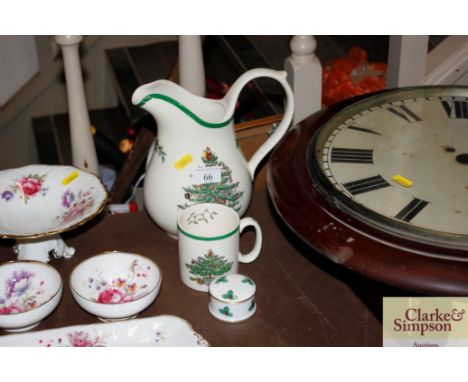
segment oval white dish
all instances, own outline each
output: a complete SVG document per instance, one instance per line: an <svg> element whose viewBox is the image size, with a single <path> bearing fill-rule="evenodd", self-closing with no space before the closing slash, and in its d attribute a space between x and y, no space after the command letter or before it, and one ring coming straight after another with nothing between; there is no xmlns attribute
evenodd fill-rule
<svg viewBox="0 0 468 382"><path fill-rule="evenodd" d="M0 346L31 347L121 347L139 346L141 347L166 346L180 347L187 346L209 346L208 342L199 334L195 332L189 323L180 317L167 315L117 322L72 326L56 329L33 332L22 334L0 336Z"/></svg>

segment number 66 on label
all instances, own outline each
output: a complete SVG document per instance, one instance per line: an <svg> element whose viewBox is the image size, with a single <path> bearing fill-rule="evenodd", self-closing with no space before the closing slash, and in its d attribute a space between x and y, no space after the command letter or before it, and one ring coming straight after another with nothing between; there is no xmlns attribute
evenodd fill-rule
<svg viewBox="0 0 468 382"><path fill-rule="evenodd" d="M192 175L193 181L194 183L199 184L217 183L221 182L221 173L222 167L218 166L214 167L197 168Z"/></svg>

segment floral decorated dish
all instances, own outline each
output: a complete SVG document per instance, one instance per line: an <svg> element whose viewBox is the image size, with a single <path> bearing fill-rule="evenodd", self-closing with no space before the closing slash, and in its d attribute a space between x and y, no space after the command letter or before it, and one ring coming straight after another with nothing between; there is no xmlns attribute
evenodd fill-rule
<svg viewBox="0 0 468 382"><path fill-rule="evenodd" d="M154 346L209 346L208 342L199 334L195 332L188 322L176 316L164 315L128 321L66 327L57 329L40 331L23 334L0 336L0 346L57 347L103 347L112 346L116 347L135 346L145 347Z"/></svg>
<svg viewBox="0 0 468 382"><path fill-rule="evenodd" d="M15 332L26 331L36 326L55 309L61 298L63 286L62 280L60 274L51 266L41 262L31 261L12 261L0 265L0 327L7 331Z"/></svg>
<svg viewBox="0 0 468 382"><path fill-rule="evenodd" d="M117 320L131 318L149 306L155 299L159 292L162 279L161 271L155 262L141 255L115 251L94 256L80 263L73 271L70 277L70 285L73 296L79 305L84 309L105 321Z"/></svg>
<svg viewBox="0 0 468 382"><path fill-rule="evenodd" d="M99 177L70 166L31 165L24 167L0 171L0 237L5 238L28 239L42 237L66 231L81 225L95 216L104 208L108 198L107 192Z"/></svg>

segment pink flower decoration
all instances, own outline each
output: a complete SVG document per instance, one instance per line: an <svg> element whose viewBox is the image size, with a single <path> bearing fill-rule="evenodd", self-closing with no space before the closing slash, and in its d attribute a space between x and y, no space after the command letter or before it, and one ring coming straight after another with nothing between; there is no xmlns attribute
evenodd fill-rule
<svg viewBox="0 0 468 382"><path fill-rule="evenodd" d="M74 347L88 347L93 346L93 342L89 340L89 334L83 331L76 331L68 334L70 344Z"/></svg>
<svg viewBox="0 0 468 382"><path fill-rule="evenodd" d="M0 315L6 315L19 313L24 312L24 309L20 307L12 305L8 306L6 306L2 308L0 308Z"/></svg>
<svg viewBox="0 0 468 382"><path fill-rule="evenodd" d="M32 196L39 192L40 191L42 186L42 182L39 180L34 178L28 177L24 177L18 181L21 186L22 190L23 193L27 196Z"/></svg>
<svg viewBox="0 0 468 382"><path fill-rule="evenodd" d="M126 295L123 291L113 288L112 289L108 289L100 293L97 300L99 303L112 304L116 304L126 302L126 298L125 300Z"/></svg>

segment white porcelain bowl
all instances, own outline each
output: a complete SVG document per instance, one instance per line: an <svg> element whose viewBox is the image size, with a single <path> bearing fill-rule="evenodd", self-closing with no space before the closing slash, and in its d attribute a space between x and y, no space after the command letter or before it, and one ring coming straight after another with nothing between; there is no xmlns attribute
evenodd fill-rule
<svg viewBox="0 0 468 382"><path fill-rule="evenodd" d="M162 279L161 271L155 262L141 255L123 252L108 252L91 257L79 264L73 271L70 277L70 285L73 296L78 304L84 309L104 321L112 321L132 318L151 304L159 293Z"/></svg>
<svg viewBox="0 0 468 382"><path fill-rule="evenodd" d="M41 262L33 261L12 261L0 265L0 327L7 331L14 332L19 332L28 330L36 326L55 309L61 299L63 287L62 279L59 273L51 266Z"/></svg>

